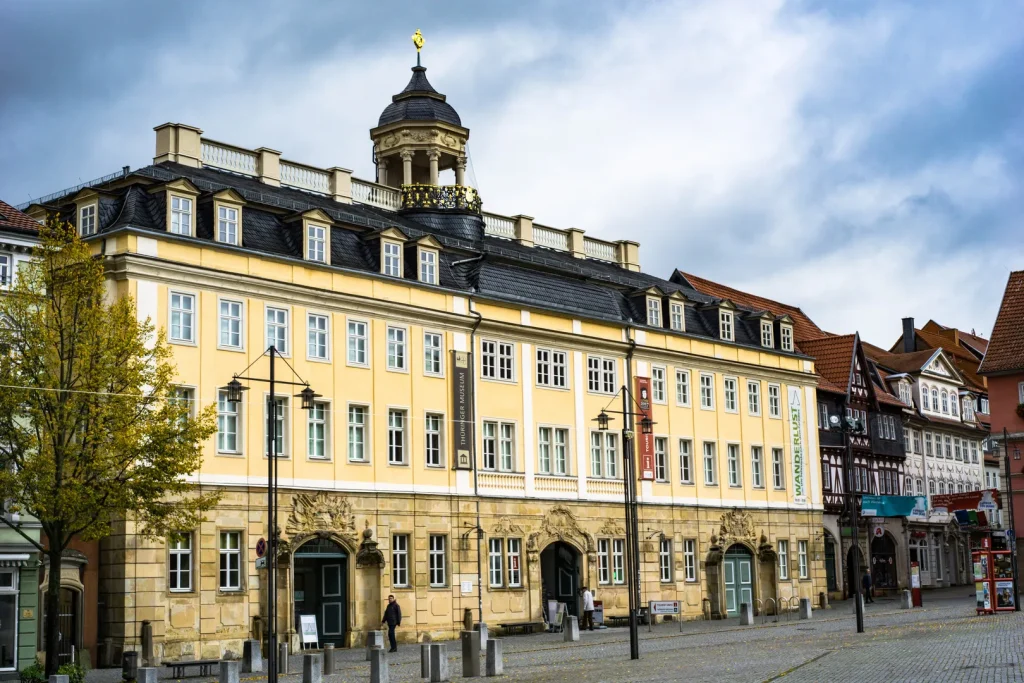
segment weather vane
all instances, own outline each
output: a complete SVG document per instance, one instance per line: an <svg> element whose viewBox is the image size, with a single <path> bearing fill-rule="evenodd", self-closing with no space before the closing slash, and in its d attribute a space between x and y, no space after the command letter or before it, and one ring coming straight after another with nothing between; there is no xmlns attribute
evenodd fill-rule
<svg viewBox="0 0 1024 683"><path fill-rule="evenodd" d="M422 48L425 43L425 40L419 28L411 37L412 41L416 48L417 52L417 66L420 66L420 52Z"/></svg>

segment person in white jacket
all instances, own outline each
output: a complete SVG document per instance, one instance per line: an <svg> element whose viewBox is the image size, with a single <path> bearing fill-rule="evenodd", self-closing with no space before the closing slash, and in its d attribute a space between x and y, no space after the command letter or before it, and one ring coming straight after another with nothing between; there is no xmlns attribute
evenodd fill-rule
<svg viewBox="0 0 1024 683"><path fill-rule="evenodd" d="M585 585L582 589L583 622L580 625L581 630L588 628L592 632L594 629L594 602L593 593Z"/></svg>

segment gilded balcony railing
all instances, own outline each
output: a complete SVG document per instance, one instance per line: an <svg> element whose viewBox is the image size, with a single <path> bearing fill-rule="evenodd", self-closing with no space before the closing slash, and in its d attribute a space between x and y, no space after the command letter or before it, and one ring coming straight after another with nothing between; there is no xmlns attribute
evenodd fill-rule
<svg viewBox="0 0 1024 683"><path fill-rule="evenodd" d="M481 213L482 202L478 193L472 187L456 185L438 186L426 184L410 184L401 186L402 209L423 209L464 210L476 213Z"/></svg>

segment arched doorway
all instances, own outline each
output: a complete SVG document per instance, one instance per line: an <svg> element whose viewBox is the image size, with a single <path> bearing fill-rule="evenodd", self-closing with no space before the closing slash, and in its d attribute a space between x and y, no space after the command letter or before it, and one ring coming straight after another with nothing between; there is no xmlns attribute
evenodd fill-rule
<svg viewBox="0 0 1024 683"><path fill-rule="evenodd" d="M886 532L881 536L873 539L871 545L871 569L873 586L878 589L894 589L898 586L897 577L896 550L894 542L890 533Z"/></svg>
<svg viewBox="0 0 1024 683"><path fill-rule="evenodd" d="M569 614L579 616L578 593L582 571L581 563L582 557L580 552L569 543L559 541L550 544L542 551L540 559L541 569L542 593L546 604L548 594L553 599L566 604Z"/></svg>
<svg viewBox="0 0 1024 683"><path fill-rule="evenodd" d="M856 593L860 580L860 576L866 568L864 561L863 554L858 546L851 546L848 551L846 561L846 573L847 597L853 597ZM855 556L859 568L857 572L854 571Z"/></svg>
<svg viewBox="0 0 1024 683"><path fill-rule="evenodd" d="M751 551L744 546L737 544L730 547L725 554L723 561L723 578L726 603L726 611L729 616L738 616L741 603L754 604L753 587L753 557Z"/></svg>
<svg viewBox="0 0 1024 683"><path fill-rule="evenodd" d="M301 616L315 615L320 644L331 643L337 646L344 646L348 622L348 552L329 538L314 538L296 549L293 556L294 571L293 592L295 623L296 632L301 633Z"/></svg>
<svg viewBox="0 0 1024 683"><path fill-rule="evenodd" d="M833 593L838 591L835 540L829 531L824 530L824 551L827 586L827 592Z"/></svg>

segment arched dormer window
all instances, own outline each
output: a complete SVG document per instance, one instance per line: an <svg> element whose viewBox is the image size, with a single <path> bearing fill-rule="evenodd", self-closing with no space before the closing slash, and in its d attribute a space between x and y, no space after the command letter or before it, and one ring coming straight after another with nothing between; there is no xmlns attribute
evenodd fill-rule
<svg viewBox="0 0 1024 683"><path fill-rule="evenodd" d="M938 390L934 386L931 390L932 400L932 410L935 412L939 412L939 405Z"/></svg>
<svg viewBox="0 0 1024 683"><path fill-rule="evenodd" d="M922 384L921 389L921 398L920 405L922 410L927 410L930 404L929 401L929 390L928 385Z"/></svg>
<svg viewBox="0 0 1024 683"><path fill-rule="evenodd" d="M950 406L951 412L953 416L958 416L958 397L955 392L951 393L950 402Z"/></svg>
<svg viewBox="0 0 1024 683"><path fill-rule="evenodd" d="M941 393L941 408L943 413L945 414L949 412L948 399L948 394L944 389Z"/></svg>

